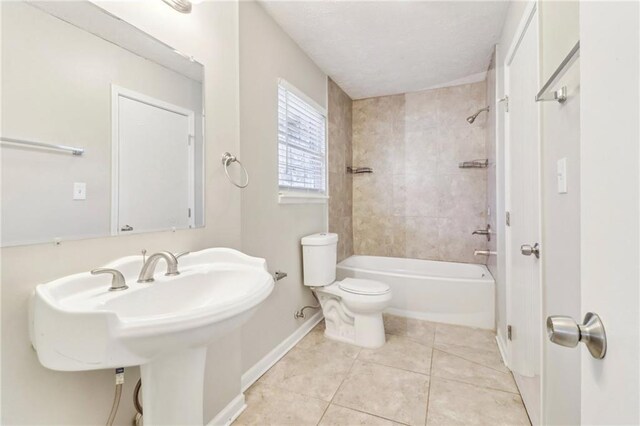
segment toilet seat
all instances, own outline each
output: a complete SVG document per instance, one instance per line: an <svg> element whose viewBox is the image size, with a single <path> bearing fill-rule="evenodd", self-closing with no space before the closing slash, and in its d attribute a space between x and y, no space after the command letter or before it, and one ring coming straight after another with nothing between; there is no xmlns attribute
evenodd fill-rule
<svg viewBox="0 0 640 426"><path fill-rule="evenodd" d="M390 288L387 284L377 281L362 279L346 278L338 283L338 287L342 290L349 293L360 295L381 295L389 292Z"/></svg>

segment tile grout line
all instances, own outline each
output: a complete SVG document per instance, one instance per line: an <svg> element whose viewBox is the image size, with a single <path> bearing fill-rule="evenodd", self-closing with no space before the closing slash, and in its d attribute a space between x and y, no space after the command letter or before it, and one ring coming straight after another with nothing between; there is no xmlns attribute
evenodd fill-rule
<svg viewBox="0 0 640 426"><path fill-rule="evenodd" d="M435 323L435 330L430 344L419 340L414 339L404 334L388 333L386 334L403 338L427 347L431 350L431 356L428 373L423 373L400 367L383 364L375 361L365 360L360 358L363 352L361 348L357 352L343 378L328 402L319 398L281 388L276 383L275 387L290 393L296 394L327 403L327 405L316 424L320 424L325 417L331 405L335 405L339 407L393 422L403 424L404 423L359 409L345 406L335 402L337 396L352 373L357 362L364 363L368 363L384 367L421 375L429 377L429 384L427 393L425 419L425 425L427 424L429 413L430 394L434 378L468 385L478 389L500 392L505 394L521 396L519 392L514 392L476 384L464 381L464 380L433 376L434 360L434 355L436 351L450 355L479 366L487 368L498 373L509 374L512 376L511 371L506 373L478 362L470 360L464 357L440 348L436 347L437 333L442 325L447 326L447 324L443 324ZM298 346L300 342L290 349L296 348L303 352L318 352L317 348L302 348ZM468 348L474 350L473 346Z"/></svg>
<svg viewBox="0 0 640 426"><path fill-rule="evenodd" d="M356 356L353 360L349 369L346 373L340 384L332 396L325 409L322 415L318 421L316 425L319 425L324 417L325 417L326 413L331 405L333 404L333 401L338 393L339 393L340 389L350 374L362 350L360 348Z"/></svg>
<svg viewBox="0 0 640 426"><path fill-rule="evenodd" d="M361 348L355 358L353 358L351 365L345 375L333 396L332 396L330 402L316 396L311 396L303 393L292 391L277 384L271 384L265 383L266 386L270 386L283 392L327 403L325 408L316 425L320 423L324 417L329 407L332 403L333 399L351 371L361 350ZM303 352L314 352L319 353L320 351L314 347L310 348L298 347L302 340L297 343L279 360L268 370L260 377L261 378L278 365L286 356L288 354L296 349ZM257 384L260 379L259 378L256 382ZM316 328L314 327L310 332Z"/></svg>
<svg viewBox="0 0 640 426"><path fill-rule="evenodd" d="M430 374L423 373L392 366L387 365L367 360L360 360L359 357L362 350L359 353L352 366L355 365L355 361L359 361L365 364L371 364L387 368L394 369L427 377L429 378L429 385L427 399L427 409L428 407L428 398L430 390L431 377ZM390 421L399 424L406 425L406 423L393 419L361 410L351 407L344 406L336 402L335 405L348 409L372 416ZM432 367L431 366L433 362L433 355L432 355L430 365L430 372ZM431 350L432 354L433 354L433 347L427 345ZM330 405L334 403L332 398ZM339 392L339 388L334 396ZM340 386L341 388L344 379ZM352 371L350 369L349 373ZM426 422L426 416L425 419Z"/></svg>
<svg viewBox="0 0 640 426"><path fill-rule="evenodd" d="M518 392L513 392L486 386L482 386L477 384L470 383L463 380L445 377L435 376L430 377L435 378L441 380L450 381L471 386L475 387L475 388L504 393L512 395L518 395L521 399L521 394Z"/></svg>
<svg viewBox="0 0 640 426"><path fill-rule="evenodd" d="M337 396L341 388L353 369L357 361L363 363L367 363L403 371L429 377L429 375L427 374L401 368L378 363L367 360L361 360L359 357L364 349L360 349L355 357L351 366L345 377L334 394L318 423L319 424L324 417L328 409L332 404L346 409L351 410L395 423L405 425L406 423L364 411L352 407L348 407L334 402L335 397ZM433 347L420 342L417 342L431 349L433 354ZM434 337L435 339L435 332ZM407 336L400 336L403 337Z"/></svg>
<svg viewBox="0 0 640 426"><path fill-rule="evenodd" d="M434 333L432 350L431 351L431 355L429 373L429 386L427 394L426 408L425 417L425 426L427 425L429 413L429 407L430 395L433 383L433 364L435 347L435 341L438 329L438 325L436 325Z"/></svg>
<svg viewBox="0 0 640 426"><path fill-rule="evenodd" d="M361 360L361 362L372 364L379 366L396 369L402 371L416 374L429 377L431 375L428 373L415 371L400 367L386 364L383 364L379 362L373 361L368 360L364 361Z"/></svg>
<svg viewBox="0 0 640 426"><path fill-rule="evenodd" d="M480 366L482 366L504 374L510 374L511 370L507 368L509 367L504 366L509 370L506 372L498 369L476 361L469 359L466 357L442 348L443 347L439 347L435 346L432 348L441 352L444 352L450 355L455 356L462 359ZM476 350L476 348L468 347L471 349Z"/></svg>
<svg viewBox="0 0 640 426"><path fill-rule="evenodd" d="M333 403L333 405L360 413L364 414L381 419L383 419L397 424L410 426L408 424L403 422L386 417L376 414L371 413L364 411L363 410L345 406L338 403Z"/></svg>

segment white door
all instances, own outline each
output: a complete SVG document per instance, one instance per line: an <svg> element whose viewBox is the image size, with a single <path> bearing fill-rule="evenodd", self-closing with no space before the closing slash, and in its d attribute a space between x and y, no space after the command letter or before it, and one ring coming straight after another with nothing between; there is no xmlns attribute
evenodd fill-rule
<svg viewBox="0 0 640 426"><path fill-rule="evenodd" d="M115 233L132 233L185 228L193 226L193 203L194 197L193 174L193 150L191 144L191 138L193 123L193 112L166 103L152 98L119 88L114 88L114 158L114 217L112 229Z"/></svg>
<svg viewBox="0 0 640 426"><path fill-rule="evenodd" d="M507 150L508 166L507 208L510 218L510 224L506 229L507 244L508 322L511 328L511 339L508 343L509 363L526 407L533 424L540 424L540 378L541 316L540 293L540 261L533 253L527 256L522 254L521 247L540 245L540 234L539 157L540 153L539 136L539 109L534 100L538 87L538 39L537 14L535 8L526 17L520 36L511 48L505 66L508 100L507 127Z"/></svg>
<svg viewBox="0 0 640 426"><path fill-rule="evenodd" d="M639 129L640 105L640 6L638 2L580 2L581 74L581 238L582 314L592 311L601 317L607 336L607 352L603 360L594 359L582 345L578 350L582 353L581 418L582 424L640 424L640 226L639 195L640 133Z"/></svg>
<svg viewBox="0 0 640 426"><path fill-rule="evenodd" d="M557 201L554 222L563 214L566 227L544 242L547 314L568 316L581 324L587 311L600 315L607 338L607 348L603 359L593 357L582 342L575 348L562 347L546 341L545 376L545 418L548 424L640 425L640 172L640 132L638 126L640 114L640 19L638 2L582 2L580 6L580 52L579 71L574 64L560 84L568 87L568 99L562 106L552 105L551 114L545 114L545 129L550 122L555 122L555 133L544 136L545 150L557 153L559 157L568 157L571 168L572 158L579 156L579 163L573 162L573 171L569 170L568 192L562 195L564 206ZM576 197L579 190L579 210L575 211L570 197ZM564 261L563 268L549 268L554 259ZM573 140L579 136L578 154L572 154ZM571 230L578 223L578 244ZM546 220L545 229L551 234L552 223ZM547 190L553 191L554 183L549 181ZM574 175L579 164L579 176ZM573 258L578 251L578 262Z"/></svg>

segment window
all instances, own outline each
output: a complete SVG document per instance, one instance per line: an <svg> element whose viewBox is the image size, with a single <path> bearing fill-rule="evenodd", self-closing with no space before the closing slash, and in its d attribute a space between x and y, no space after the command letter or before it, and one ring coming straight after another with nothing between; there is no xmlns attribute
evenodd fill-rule
<svg viewBox="0 0 640 426"><path fill-rule="evenodd" d="M285 81L281 79L278 84L278 137L280 202L325 202L327 181L326 176L326 112L307 97Z"/></svg>

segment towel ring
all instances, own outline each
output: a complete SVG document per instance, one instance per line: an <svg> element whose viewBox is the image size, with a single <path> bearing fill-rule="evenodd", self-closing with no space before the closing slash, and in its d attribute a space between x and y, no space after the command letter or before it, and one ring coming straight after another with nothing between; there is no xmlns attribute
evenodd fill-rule
<svg viewBox="0 0 640 426"><path fill-rule="evenodd" d="M240 161L233 155L228 152L225 152L222 157L222 162L226 176L230 182L234 185L239 188L246 188L249 183L249 177L248 173L246 169ZM234 163L232 162L237 162L243 170L245 177L246 182L243 184L239 184L233 181L229 174L228 169L229 164Z"/></svg>

